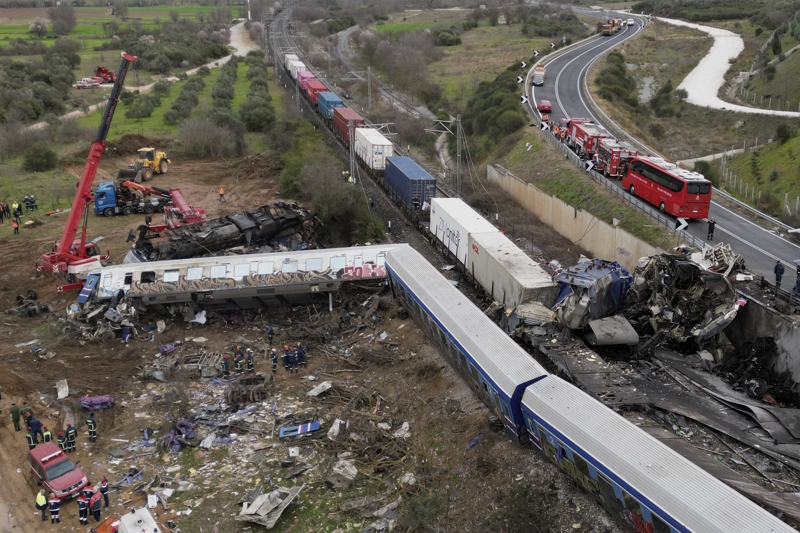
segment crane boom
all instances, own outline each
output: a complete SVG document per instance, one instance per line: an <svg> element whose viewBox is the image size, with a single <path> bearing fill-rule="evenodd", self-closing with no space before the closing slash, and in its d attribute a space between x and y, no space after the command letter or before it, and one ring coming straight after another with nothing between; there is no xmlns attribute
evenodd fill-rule
<svg viewBox="0 0 800 533"><path fill-rule="evenodd" d="M46 271L67 273L70 265L84 261L89 258L86 248L86 235L89 204L94 201L91 189L103 153L106 145L106 139L130 63L137 61L137 57L123 52L120 66L99 127L96 139L91 144L83 172L77 186L77 190L61 238L54 251L42 255L41 269ZM83 217L83 227L79 244L74 242L81 219Z"/></svg>
<svg viewBox="0 0 800 533"><path fill-rule="evenodd" d="M143 195L147 196L151 195L158 196L168 199L172 199L171 191L163 188L140 184L134 181L127 180L119 184L120 188L125 188L140 191Z"/></svg>

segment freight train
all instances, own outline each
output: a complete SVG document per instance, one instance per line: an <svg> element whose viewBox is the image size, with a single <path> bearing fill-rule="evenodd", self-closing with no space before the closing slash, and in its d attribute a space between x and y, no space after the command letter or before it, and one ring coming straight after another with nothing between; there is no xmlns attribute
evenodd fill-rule
<svg viewBox="0 0 800 533"><path fill-rule="evenodd" d="M394 144L378 130L370 127L369 123L354 109L346 106L342 98L330 87L316 78L309 68L294 54L285 54L283 58L283 68L298 88L303 97L334 135L348 149L352 146L358 165L387 191L392 199L401 206L403 210L414 218L424 218L427 213L425 207L430 205L430 201L436 194L436 179L410 158L396 156Z"/></svg>

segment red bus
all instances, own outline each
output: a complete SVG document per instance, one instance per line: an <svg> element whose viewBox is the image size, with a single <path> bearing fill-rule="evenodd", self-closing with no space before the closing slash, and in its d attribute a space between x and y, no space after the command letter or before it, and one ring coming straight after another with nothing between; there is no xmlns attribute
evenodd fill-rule
<svg viewBox="0 0 800 533"><path fill-rule="evenodd" d="M659 207L660 211L682 218L707 218L711 199L712 185L702 174L680 168L676 164L660 158L637 156L632 158L627 172L622 181L622 187L634 195L640 197L650 203Z"/></svg>

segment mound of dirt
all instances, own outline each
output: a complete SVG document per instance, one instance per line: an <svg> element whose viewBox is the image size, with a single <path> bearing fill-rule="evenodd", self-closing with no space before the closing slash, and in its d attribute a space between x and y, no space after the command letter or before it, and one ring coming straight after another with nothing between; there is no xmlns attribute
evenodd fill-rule
<svg viewBox="0 0 800 533"><path fill-rule="evenodd" d="M119 155L135 155L140 148L153 146L163 151L171 141L150 139L143 136L135 134L125 134L115 141L109 141L107 144L108 149L115 151Z"/></svg>

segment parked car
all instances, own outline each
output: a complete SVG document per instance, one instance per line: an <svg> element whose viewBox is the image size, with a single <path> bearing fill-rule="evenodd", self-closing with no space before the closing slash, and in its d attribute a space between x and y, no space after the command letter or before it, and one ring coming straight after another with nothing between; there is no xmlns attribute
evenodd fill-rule
<svg viewBox="0 0 800 533"><path fill-rule="evenodd" d="M88 484L88 479L79 467L53 441L41 444L29 451L28 458L29 467L37 483L44 485L47 493L52 493L61 499L71 496L76 496L81 489Z"/></svg>
<svg viewBox="0 0 800 533"><path fill-rule="evenodd" d="M549 100L540 100L538 104L538 110L541 112L548 112L546 113L552 112L552 106Z"/></svg>
<svg viewBox="0 0 800 533"><path fill-rule="evenodd" d="M83 79L76 84L76 88L81 89L88 88L92 88L99 87L101 83L97 81L92 79Z"/></svg>

